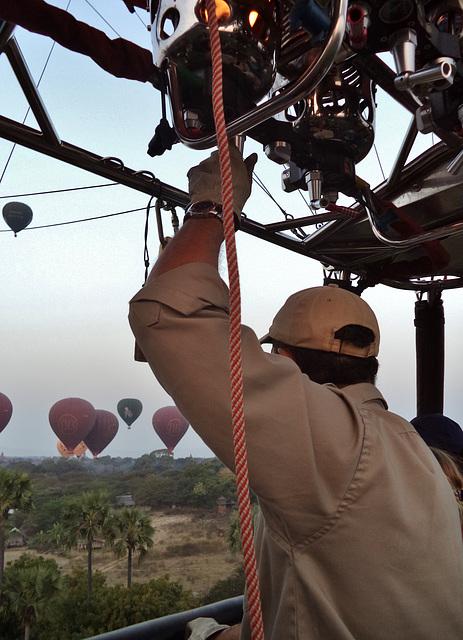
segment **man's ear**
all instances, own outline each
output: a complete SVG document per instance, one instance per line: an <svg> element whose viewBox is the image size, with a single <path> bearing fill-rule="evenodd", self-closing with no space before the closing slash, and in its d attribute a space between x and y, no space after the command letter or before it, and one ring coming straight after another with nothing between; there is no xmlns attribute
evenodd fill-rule
<svg viewBox="0 0 463 640"><path fill-rule="evenodd" d="M291 360L296 361L294 356L292 352L288 350L283 347L279 347L277 350L277 352L278 354L291 359Z"/></svg>

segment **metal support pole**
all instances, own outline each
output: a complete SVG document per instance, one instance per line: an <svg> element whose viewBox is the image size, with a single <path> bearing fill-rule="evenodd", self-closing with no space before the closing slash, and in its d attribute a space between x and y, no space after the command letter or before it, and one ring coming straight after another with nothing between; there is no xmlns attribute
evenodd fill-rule
<svg viewBox="0 0 463 640"><path fill-rule="evenodd" d="M443 413L444 387L444 323L445 325L443 302L441 298L441 290L429 290L427 300L420 299L415 303L416 348L416 378L417 400L417 416L433 413Z"/></svg>

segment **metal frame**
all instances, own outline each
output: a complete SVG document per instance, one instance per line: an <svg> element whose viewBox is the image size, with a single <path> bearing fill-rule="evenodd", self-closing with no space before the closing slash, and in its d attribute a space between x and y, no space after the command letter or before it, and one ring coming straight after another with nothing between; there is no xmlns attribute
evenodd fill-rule
<svg viewBox="0 0 463 640"><path fill-rule="evenodd" d="M376 237L372 223L363 212L354 220L332 212L315 215L306 215L300 218L263 224L243 214L241 229L246 233L294 252L308 257L339 270L349 270L352 274L364 277L372 270L377 270L384 263L404 255L405 249L400 242ZM151 172L134 170L125 166L121 158L103 157L62 140L53 124L12 31L10 24L0 32L0 45L8 59L39 125L38 130L0 115L0 136L13 142L162 200L169 207L185 207L189 201L187 193L157 179ZM418 161L405 165L416 134L413 122L406 135L389 179L375 191L383 197L393 200L401 198L413 182L422 181L443 163L450 163L459 152L461 140L453 135L441 135L446 140L430 150ZM396 91L393 81L394 74L377 56L369 57L368 64L358 55L351 59L360 68L367 68L382 87L411 112L416 108L416 101L407 93ZM446 237L455 236L463 232L463 210L446 218L437 227L431 226L432 237ZM429 288L429 280L389 280L382 281L389 286L421 290ZM442 288L463 286L463 267L461 273L442 273ZM289 234L292 229L304 230L305 236ZM408 241L412 251L422 239ZM448 191L447 181L442 181L442 195ZM252 129L246 134L257 139L258 135ZM340 2L339 11L346 7ZM344 241L347 233L349 241Z"/></svg>
<svg viewBox="0 0 463 640"><path fill-rule="evenodd" d="M418 131L413 118L398 154L389 178L374 190L380 197L406 206L418 220L428 202L435 209L440 206L439 214L423 221L423 235L405 240L385 237L377 230L374 218L359 207L353 209L357 215L351 218L333 211L263 224L243 214L241 229L246 233L329 266L330 279L347 280L358 277L358 291L379 282L397 288L413 290L431 295L434 290L463 287L463 253L460 249L463 226L463 206L459 203L463 186L463 175L459 177L462 140L455 135L437 131L442 141L412 162L406 164ZM159 223L161 204L167 208L186 207L188 200L187 193L159 180L150 171L137 171L125 166L121 158L103 157L62 140L53 124L13 34L14 26L0 22L0 52L4 51L39 125L38 130L0 115L0 136L12 142L80 168L158 199L156 210ZM422 241L437 238L448 246L453 259L447 271L425 278L375 278L381 269L397 260L412 260ZM394 83L395 73L376 56L363 56L359 53L350 57L352 64L369 76L413 115L418 105L415 98L408 92L398 91ZM329 40L333 43L328 55L321 55L302 80L303 87L311 86L321 74L326 73L328 62L339 48L339 29L333 29ZM429 371L417 371L417 386L422 388L430 386L439 389L438 398L443 395L443 376L431 375ZM253 117L243 128L242 118L236 123L240 132L249 127L247 135L259 141L260 129ZM344 25L346 3L342 0L337 0L336 11ZM286 94L300 92L301 82L297 82ZM413 197L419 184L424 197ZM264 109L273 109L274 103L268 100ZM426 190L426 183L431 183L433 188ZM424 354L417 352L417 358L421 360Z"/></svg>

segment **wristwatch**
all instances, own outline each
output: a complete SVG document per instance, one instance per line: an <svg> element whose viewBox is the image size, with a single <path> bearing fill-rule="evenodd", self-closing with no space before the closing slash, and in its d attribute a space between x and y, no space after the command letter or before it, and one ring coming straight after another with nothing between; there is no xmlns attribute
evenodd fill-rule
<svg viewBox="0 0 463 640"><path fill-rule="evenodd" d="M190 219L195 218L218 218L223 222L223 209L222 204L207 200L209 201L201 201L192 203L186 208L183 221L185 222ZM239 217L235 214L234 216L235 230L239 229Z"/></svg>

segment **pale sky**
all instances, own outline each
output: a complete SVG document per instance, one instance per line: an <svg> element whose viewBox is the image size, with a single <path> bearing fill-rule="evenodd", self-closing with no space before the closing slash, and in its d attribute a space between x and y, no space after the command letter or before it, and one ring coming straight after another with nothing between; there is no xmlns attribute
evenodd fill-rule
<svg viewBox="0 0 463 640"><path fill-rule="evenodd" d="M3 338L0 354L0 390L13 402L13 416L0 436L0 449L6 456L27 455L57 456L57 439L48 422L48 410L58 400L68 397L84 397L96 408L116 412L117 401L128 396L140 399L145 409L130 431L121 419L117 436L103 453L114 456L139 456L164 446L152 429L151 418L156 409L173 403L153 377L147 365L133 361L134 341L127 322L128 302L144 282L143 247L145 211L88 222L40 229L36 227L147 207L148 196L121 186L33 196L23 194L104 184L104 179L16 146L0 186L0 208L10 201L26 202L35 213L30 227L15 238L0 218L0 241L2 260L1 313ZM178 144L160 158L150 158L145 151L160 117L160 95L150 85L111 77L87 58L55 45L39 89L61 139L102 156L116 156L133 170L151 170L160 180L186 190L186 172L209 153L190 150ZM290 294L301 288L323 284L320 264L239 232L237 242L242 291L242 318L260 335L265 333L276 311ZM392 410L409 419L415 416L414 294L381 286L366 290L363 296L377 313L382 332L379 385ZM462 297L459 291L444 292L447 344L445 413L461 423L459 331L462 317ZM376 145L386 173L393 164L410 116L379 92ZM138 9L141 20L128 12L122 1L93 0L92 4L120 35L150 50L150 36L142 23L149 15ZM247 140L244 153L258 152L256 172L286 210L296 215L306 208L299 194L284 194L279 187L281 168L267 160L260 145ZM5 56L0 55L0 114L22 122L28 106ZM17 28L15 34L35 81L40 77L53 41ZM244 210L256 220L279 220L276 206L256 187ZM68 10L77 18L117 37L85 0L72 0ZM175 456L210 456L210 452L190 429L175 451ZM357 170L360 176L373 184L383 181L374 150ZM153 211L149 244L152 263L159 250ZM0 139L0 176L13 146ZM416 153L432 144L430 136L421 136ZM68 2L55 0L53 4L64 9ZM165 212L165 226L169 229L170 214ZM36 126L31 115L25 123Z"/></svg>

